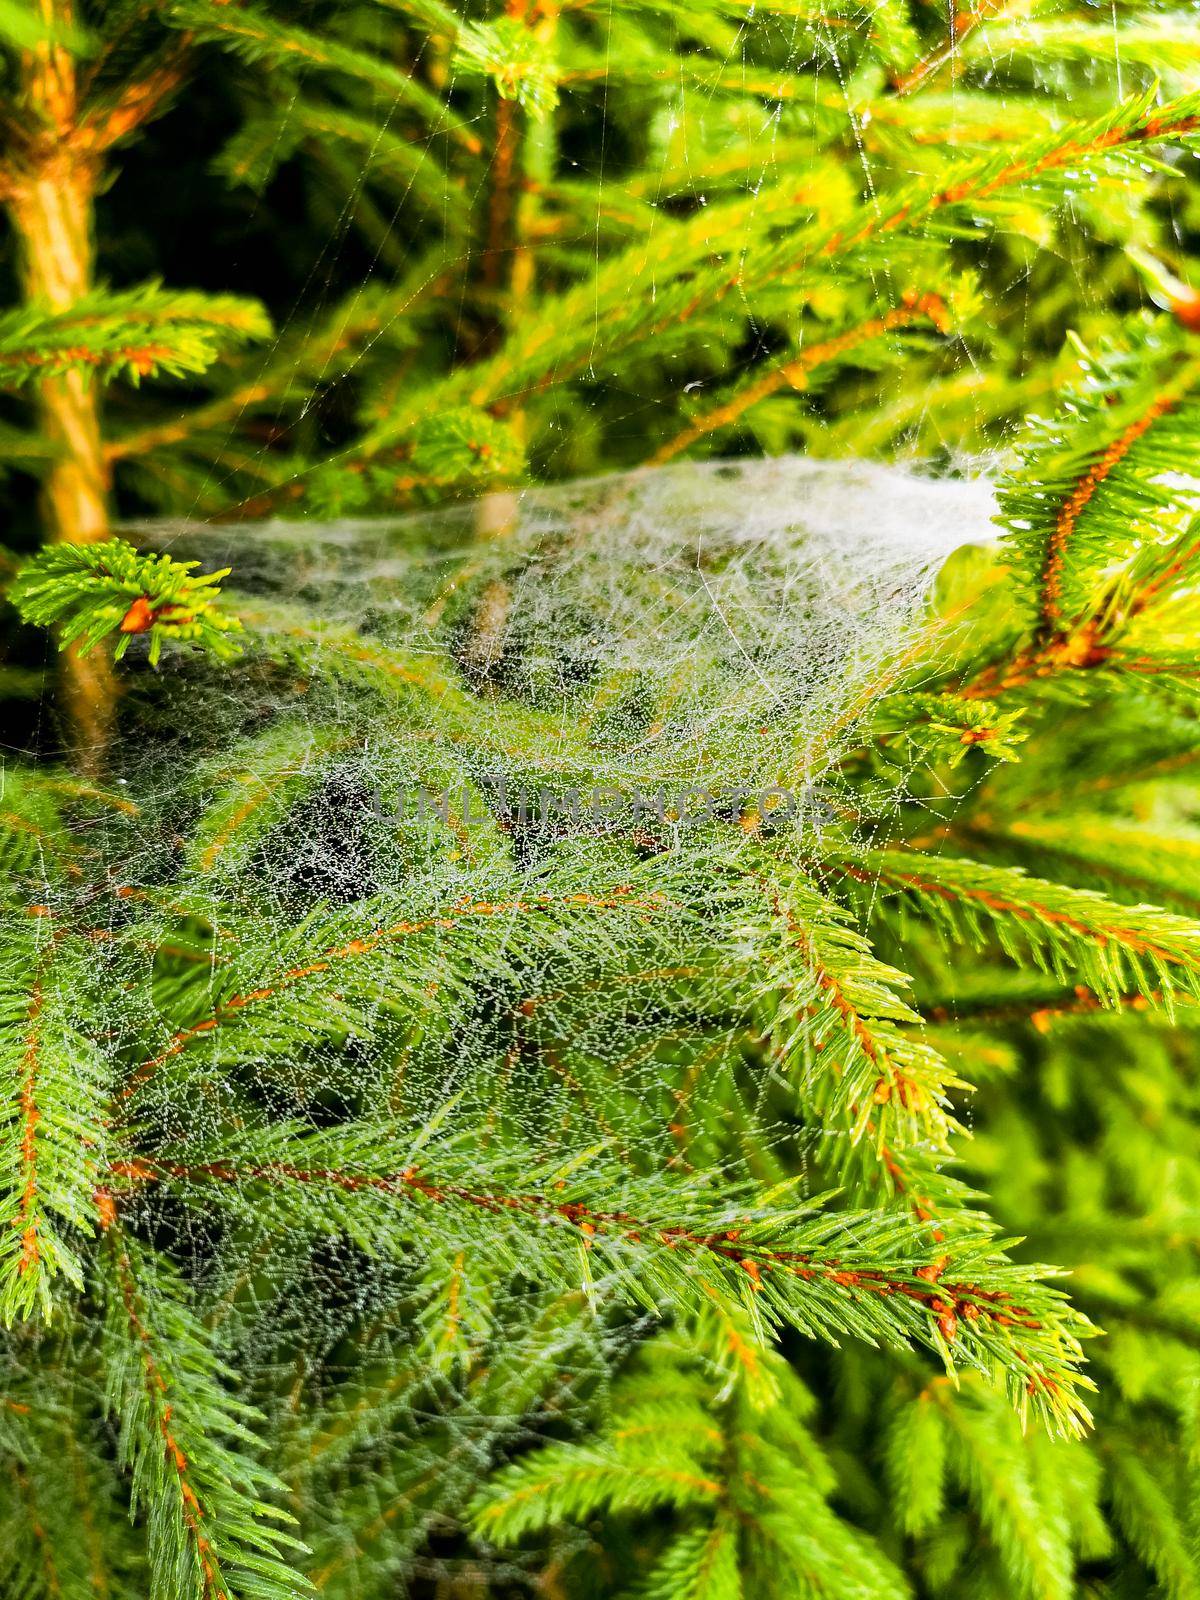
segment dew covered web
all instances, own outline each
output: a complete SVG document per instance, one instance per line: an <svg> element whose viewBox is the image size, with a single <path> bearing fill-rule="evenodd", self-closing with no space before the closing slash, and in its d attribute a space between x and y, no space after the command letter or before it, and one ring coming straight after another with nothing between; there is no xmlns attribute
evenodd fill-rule
<svg viewBox="0 0 1200 1600"><path fill-rule="evenodd" d="M340 1185L419 1170L446 1193L537 1195L567 1172L614 1213L654 1221L661 1176L686 1179L698 1217L721 1205L726 1178L758 1177L720 1129L733 1118L756 1155L803 1171L807 1160L793 1097L749 1053L754 1032L756 930L745 930L721 862L753 825L804 840L848 822L837 766L883 691L922 653L935 625L930 590L951 551L990 538L992 493L985 479L933 481L895 467L787 459L689 464L502 496L401 519L223 529L174 522L126 529L139 543L233 569L222 602L243 620L242 655L227 663L175 646L152 669L145 639L132 640L107 795L76 796L78 854L38 896L82 930L77 1011L112 1075L112 1184L126 1231L181 1267L272 1464L297 1491L314 1574L345 1573L377 1518L411 1552L428 1534L426 1483L442 1505L462 1507L498 1453L599 1388L672 1304L629 1232L628 1261L580 1250L580 1232L544 1216L439 1201L434 1226L404 1197ZM311 1182L311 1196L284 1226L276 1191ZM711 815L688 818L696 788L715 796ZM609 790L601 815L587 804L597 784Z"/></svg>
<svg viewBox="0 0 1200 1600"><path fill-rule="evenodd" d="M312 634L305 659L348 698L390 663L370 660L369 640L402 652L415 696L395 728L375 723L364 735L364 760L434 791L445 773L422 752L429 738L446 738L472 782L506 779L516 796L528 774L533 794L609 783L648 799L662 787L673 802L693 786L802 789L831 770L927 616L923 608L939 568L952 550L992 539L993 494L984 477L935 479L898 466L785 458L683 464L492 496L475 503L397 518L253 525L230 534L179 524L142 525L130 531L141 541L233 569L233 596L251 628L279 647ZM475 703L460 725L453 709L464 694Z"/></svg>
<svg viewBox="0 0 1200 1600"><path fill-rule="evenodd" d="M176 524L130 529L141 541L237 568L225 591L247 626L243 656L222 666L176 650L151 672L132 650L126 712L144 731L120 747L129 812L94 819L88 847L104 860L112 928L155 951L157 1016L116 1008L113 1035L135 1062L126 1104L154 1150L225 1159L239 1128L277 1120L318 1129L396 1118L396 1170L409 1166L427 1131L515 1141L538 1158L614 1160L635 1173L671 1160L681 1074L691 1080L689 1116L726 1093L746 1022L694 984L718 856L751 816L803 838L845 818L835 767L872 704L932 625L927 597L943 559L961 544L988 539L993 496L985 480L932 481L896 467L783 460L683 465L491 498L473 505L384 521L261 525L235 533ZM271 1386L338 1375L348 1329L374 1328L379 1360L434 1383L405 1425L437 1455L451 1426L467 1478L548 1375L596 1374L596 1347L637 1331L630 1318L539 1322L544 1292L448 1213L431 1280L454 1284L451 1339L444 1292L414 1300L410 1270L331 1218L328 1239L282 1236L250 1206L233 1228L216 1228L150 1187L132 1202L145 1225L192 1261L238 1366ZM447 1363L456 1341L484 1340L510 1384L467 1404ZM796 1133L774 1110L764 1078L755 1114L763 1149ZM697 787L719 796L708 816L688 817ZM717 935L733 960L740 935L735 922ZM504 1166L481 1149L479 1183ZM715 1179L727 1159L715 1148L705 1158ZM345 985L323 976L333 954Z"/></svg>
<svg viewBox="0 0 1200 1600"><path fill-rule="evenodd" d="M232 895L289 924L316 903L369 904L372 895L412 896L415 866L443 904L455 898L455 871L469 878L490 860L518 895L522 871L536 877L556 850L612 840L700 857L729 825L766 822L801 835L852 815L853 794L841 791L837 764L882 693L912 672L939 627L927 603L939 568L954 549L992 537L993 492L984 477L935 480L900 467L785 459L689 463L510 494L399 519L259 524L233 533L176 523L130 528L137 540L234 570L225 590L247 626L245 654L217 668L181 652L137 680L152 724L183 724L186 756L171 737L121 754L131 766L121 785L141 790L150 830L121 873L143 861L164 867L153 837L175 832L190 890L219 904ZM892 808L906 803L902 786L887 797Z"/></svg>

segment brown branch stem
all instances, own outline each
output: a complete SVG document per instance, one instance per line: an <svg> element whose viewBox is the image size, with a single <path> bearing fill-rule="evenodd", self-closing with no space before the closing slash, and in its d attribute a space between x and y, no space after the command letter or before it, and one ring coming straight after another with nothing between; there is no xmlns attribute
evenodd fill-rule
<svg viewBox="0 0 1200 1600"><path fill-rule="evenodd" d="M22 82L38 126L18 173L11 174L3 196L18 243L22 292L26 303L64 312L92 290L94 269L93 211L99 175L93 158L73 147L78 127L78 90L74 60L65 46L47 42L23 55ZM97 389L80 369L37 382L35 408L39 430L55 452L42 484L41 505L45 538L54 542L89 543L109 538L108 475L102 451ZM60 691L69 740L78 765L89 774L101 768L112 730L117 689L109 658L98 649L83 657L74 649L64 652ZM69 32L74 20L72 0L37 0L42 19L59 35Z"/></svg>
<svg viewBox="0 0 1200 1600"><path fill-rule="evenodd" d="M806 389L810 375L821 366L837 360L859 346L921 322L928 322L943 335L951 330L946 304L937 294L908 291L897 306L815 344L756 379L722 403L695 418L649 458L651 464L662 464L675 458L699 439L732 426L751 408L785 388Z"/></svg>

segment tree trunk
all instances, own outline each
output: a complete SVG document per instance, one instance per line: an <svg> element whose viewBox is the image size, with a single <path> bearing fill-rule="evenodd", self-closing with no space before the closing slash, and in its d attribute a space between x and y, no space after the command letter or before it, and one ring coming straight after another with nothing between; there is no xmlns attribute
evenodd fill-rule
<svg viewBox="0 0 1200 1600"><path fill-rule="evenodd" d="M63 312L93 288L93 210L97 176L93 160L70 142L77 125L77 89L74 60L64 48L48 44L28 53L24 60L25 89L36 119L6 200L19 248L25 302ZM87 543L109 538L108 477L102 449L96 384L79 371L37 382L37 423L56 454L43 482L41 501L46 540ZM72 649L63 655L61 674L61 701L73 758L87 772L100 768L112 732L117 683L108 656L99 647L84 658ZM62 29L73 21L71 0L38 0L44 20Z"/></svg>

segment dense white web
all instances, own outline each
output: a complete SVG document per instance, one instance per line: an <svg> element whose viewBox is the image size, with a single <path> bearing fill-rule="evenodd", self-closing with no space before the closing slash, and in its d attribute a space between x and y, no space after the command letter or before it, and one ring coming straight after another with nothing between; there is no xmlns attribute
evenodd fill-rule
<svg viewBox="0 0 1200 1600"><path fill-rule="evenodd" d="M992 538L993 493L986 477L934 479L896 466L788 458L690 463L490 497L446 510L362 521L241 526L234 536L184 524L140 526L137 538L234 568L233 585L249 583L280 605L304 605L327 628L356 630L433 663L482 697L478 755L503 759L511 734L510 701L534 707L550 740L558 717L568 743L578 725L588 728L596 774L628 783L649 772L692 782L781 778L781 759L795 777L814 777L833 763L921 620L931 583L952 550ZM497 704L491 750L486 705ZM533 753L553 772L552 748ZM431 725L439 714L435 690L427 708Z"/></svg>
<svg viewBox="0 0 1200 1600"><path fill-rule="evenodd" d="M177 648L155 670L131 647L128 704L149 736L120 746L121 785L136 811L92 825L88 848L107 858L113 932L144 918L147 942L196 940L155 992L171 1001L171 1021L133 1020L164 1057L133 1101L149 1140L183 1148L264 1116L322 1129L379 1111L479 1128L510 1118L534 1150L580 1140L652 1165L680 1111L680 1073L696 1120L717 1112L746 1023L711 1000L678 991L669 974L687 950L665 933L577 929L526 955L528 907L563 887L602 896L629 840L639 841L655 882L671 883L673 857L702 865L758 793L822 782L932 625L931 586L952 551L992 539L993 494L987 477L936 480L897 467L787 459L691 463L522 492L399 519L218 528L169 522L127 530L141 542L236 569L225 598L246 622L245 654L222 665ZM377 1327L372 1359L406 1372L436 1303L413 1318L413 1279L404 1266L361 1256L351 1239L312 1245L245 1218L225 1232L148 1192L137 1204L142 1225L192 1262L207 1307L238 1366L268 1390L298 1380L330 1396L362 1366L341 1344L351 1330ZM448 1216L443 1270L460 1287L465 1347L485 1348L510 1386L489 1414L433 1363L421 1378L419 1406L390 1423L417 1453L444 1449L466 1485L522 1427L521 1370L594 1385L642 1324L627 1317L540 1333L531 1309L545 1297L528 1283L496 1280L458 1239ZM349 1008L339 1043L321 1039L337 994L309 1006L293 974L384 929L449 913L446 957L419 1030L389 1021L390 984L406 982L399 967ZM693 789L748 792L709 832L690 833L671 805ZM761 1151L796 1140L795 1122L772 1108L769 1074L750 1090ZM512 813L513 793L582 791L584 812ZM495 905L466 964L454 909L485 897ZM281 990L294 1038L228 997ZM586 809L593 784L610 791L602 818ZM630 809L664 789L668 814ZM180 1015L201 1026L174 1055Z"/></svg>

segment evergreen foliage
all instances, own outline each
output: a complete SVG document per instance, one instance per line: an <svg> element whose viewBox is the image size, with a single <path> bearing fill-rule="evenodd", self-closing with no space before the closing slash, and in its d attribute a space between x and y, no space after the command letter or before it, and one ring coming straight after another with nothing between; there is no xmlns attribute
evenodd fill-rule
<svg viewBox="0 0 1200 1600"><path fill-rule="evenodd" d="M238 628L237 619L220 612L213 598L215 587L230 569L195 577L196 561L180 563L165 555L140 555L125 540L115 539L96 545L51 545L24 566L9 588L9 598L24 620L45 626L59 625L66 646L80 641L83 654L112 633L120 634L113 656L120 660L134 635L149 635L149 665L157 665L165 638L196 642L218 657L236 653L236 646L223 635Z"/></svg>
<svg viewBox="0 0 1200 1600"><path fill-rule="evenodd" d="M1193 1030L1200 1013L1200 842L1195 807L1200 311L1183 278L1200 113L1193 16L1156 7L971 9L946 22L921 7L666 1L462 8L428 0L239 4L0 5L3 199L17 268L0 335L10 532L6 693L35 696L0 780L0 1546L0 1595L215 1600L484 1594L694 1600L1195 1596L1200 1296ZM995 444L1027 413L1001 492L999 544L951 556L911 638L873 666L815 756L799 699L766 693L725 637L685 636L670 671L595 666L605 584L641 638L677 639L689 616L677 572L622 562L576 505L553 540L524 535L516 496L468 497L541 477L744 450L923 455ZM683 743L762 793L822 773L829 814L790 825L744 793L692 831L672 817L515 817L486 782L495 757L514 787L617 779L648 794L687 775ZM114 529L113 509L225 520L402 509L466 496L466 509L321 551L300 532L240 528L221 567L213 529ZM252 220L309 265L233 269L202 241ZM200 288L172 285L180 259L143 205L148 182L188 216ZM59 723L41 712L40 629L63 649ZM194 198L167 195L163 159L198 142ZM339 615L328 599L360 560L371 604ZM718 545L700 582L734 563Z"/></svg>

